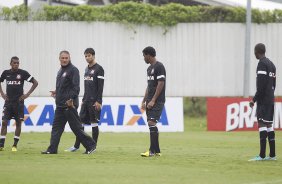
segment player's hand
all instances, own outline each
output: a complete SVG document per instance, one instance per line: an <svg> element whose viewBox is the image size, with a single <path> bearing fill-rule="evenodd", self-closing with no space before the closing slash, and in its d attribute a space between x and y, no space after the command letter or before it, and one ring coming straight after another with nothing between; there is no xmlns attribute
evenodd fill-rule
<svg viewBox="0 0 282 184"><path fill-rule="evenodd" d="M23 101L30 96L27 94L23 94L19 99L19 101Z"/></svg>
<svg viewBox="0 0 282 184"><path fill-rule="evenodd" d="M51 97L55 98L56 96L56 91L48 91L51 93Z"/></svg>
<svg viewBox="0 0 282 184"><path fill-rule="evenodd" d="M73 101L74 100L70 99L66 101L66 105L69 107L75 108L74 107Z"/></svg>
<svg viewBox="0 0 282 184"><path fill-rule="evenodd" d="M9 100L7 95L3 93L2 95L1 93L2 98L6 101L8 101Z"/></svg>
<svg viewBox="0 0 282 184"><path fill-rule="evenodd" d="M94 106L95 110L100 111L102 107L102 106L99 102L95 102L93 106Z"/></svg>
<svg viewBox="0 0 282 184"><path fill-rule="evenodd" d="M249 105L252 109L254 105L254 102L252 101L251 102L250 100Z"/></svg>
<svg viewBox="0 0 282 184"><path fill-rule="evenodd" d="M156 102L151 100L148 104L147 107L148 109L152 109L155 104L155 103Z"/></svg>
<svg viewBox="0 0 282 184"><path fill-rule="evenodd" d="M142 102L141 107L142 110L146 110L146 102Z"/></svg>

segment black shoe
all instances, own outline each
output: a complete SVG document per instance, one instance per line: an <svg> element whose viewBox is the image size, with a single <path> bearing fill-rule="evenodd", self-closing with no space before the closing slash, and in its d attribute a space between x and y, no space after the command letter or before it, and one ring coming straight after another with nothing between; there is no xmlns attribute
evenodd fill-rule
<svg viewBox="0 0 282 184"><path fill-rule="evenodd" d="M95 152L96 151L96 147L92 148L92 149L88 151L87 150L82 154L91 154Z"/></svg>
<svg viewBox="0 0 282 184"><path fill-rule="evenodd" d="M41 154L57 154L57 153L46 151L41 151Z"/></svg>

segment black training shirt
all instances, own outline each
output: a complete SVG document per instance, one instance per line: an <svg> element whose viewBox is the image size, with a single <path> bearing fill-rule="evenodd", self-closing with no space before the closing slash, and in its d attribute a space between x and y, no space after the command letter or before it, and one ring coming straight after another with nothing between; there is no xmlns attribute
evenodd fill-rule
<svg viewBox="0 0 282 184"><path fill-rule="evenodd" d="M57 74L56 85L56 103L57 107L66 107L66 101L73 98L74 104L77 108L79 104L78 101L78 97L80 89L80 80L79 71L75 66L70 63L66 66L62 66L58 72Z"/></svg>
<svg viewBox="0 0 282 184"><path fill-rule="evenodd" d="M14 102L19 100L20 96L22 96L24 92L23 88L24 86L24 81L32 82L33 81L33 77L26 71L21 69L19 69L15 71L9 70L4 70L1 76L0 81L0 82L4 82L2 81L6 80L6 93L8 97L9 101Z"/></svg>
<svg viewBox="0 0 282 184"><path fill-rule="evenodd" d="M257 74L256 82L256 86L257 90L255 95L253 99L254 102L257 102L257 104L274 104L274 93L276 86L276 68L275 66L268 58L264 57L261 59L260 59L258 64L256 72Z"/></svg>
<svg viewBox="0 0 282 184"><path fill-rule="evenodd" d="M160 94L156 100L156 102L164 103L165 101L165 97L166 79L166 71L164 65L160 62L157 61L155 64L149 66L147 70L147 81L148 85L147 88L148 92L148 96L146 100L149 101L153 98L154 94L155 94L158 83L158 81L164 81L164 86Z"/></svg>
<svg viewBox="0 0 282 184"><path fill-rule="evenodd" d="M96 101L102 104L102 98L104 83L104 71L102 67L97 63L91 67L86 66L84 77L84 90L83 102L91 102L95 103Z"/></svg>

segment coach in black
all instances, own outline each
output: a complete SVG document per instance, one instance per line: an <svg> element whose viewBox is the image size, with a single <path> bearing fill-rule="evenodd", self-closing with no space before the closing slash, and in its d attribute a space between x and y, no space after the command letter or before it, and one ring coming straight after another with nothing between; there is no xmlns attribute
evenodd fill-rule
<svg viewBox="0 0 282 184"><path fill-rule="evenodd" d="M85 70L84 77L84 88L85 88L81 106L80 117L82 125L91 125L92 127L92 137L96 143L97 146L97 144L99 133L98 123L100 119L100 115L102 103L102 99L104 83L104 71L101 65L98 64L95 59L95 52L93 48L88 48L84 51L84 55L88 65ZM77 137L76 140L75 145L64 151L67 151L74 152L78 150L80 145L80 141Z"/></svg>
<svg viewBox="0 0 282 184"><path fill-rule="evenodd" d="M0 84L0 91L1 95L5 101L3 109L2 123L0 141L0 151L4 150L5 137L6 139L8 121L15 118L16 123L16 127L14 139L14 143L12 147L12 151L17 151L17 144L20 138L22 121L24 121L24 101L34 90L38 86L38 82L26 71L19 68L19 58L15 56L11 58L10 65L11 69L3 71L2 76L1 74L0 82L6 81L6 94L2 91L2 87ZM23 89L24 81L27 81L33 83L29 91L25 95Z"/></svg>
<svg viewBox="0 0 282 184"><path fill-rule="evenodd" d="M147 83L148 83L144 98L143 99L141 108L146 111L147 119L150 131L150 146L149 150L144 153L141 153L141 156L146 157L157 156L161 156L159 144L159 134L157 126L157 122L159 121L165 102L165 98L166 76L166 71L164 65L160 62L156 60L155 55L156 57L156 52L154 48L149 46L149 47L144 48L143 53L144 59L146 63L150 65L147 70Z"/></svg>
<svg viewBox="0 0 282 184"><path fill-rule="evenodd" d="M274 104L274 93L276 86L276 68L274 64L267 58L265 56L266 49L264 44L260 43L255 46L254 52L256 57L259 61L257 67L256 73L257 73L256 85L257 89L256 93L253 99L250 103L250 106L253 107L255 102L257 105L257 117L260 136L260 154L249 161L272 160L276 160L275 149L275 135L273 126ZM270 153L268 157L266 157L266 139L268 136L269 145L270 149Z"/></svg>
<svg viewBox="0 0 282 184"><path fill-rule="evenodd" d="M61 65L61 67L57 75L56 84L56 91L51 91L51 96L55 97L56 101L56 106L55 115L52 128L51 136L50 145L46 151L42 151L42 154L57 154L58 150L58 146L60 141L61 136L64 130L66 122L68 122L72 130L76 136L81 142L86 149L85 154L90 154L94 152L96 148L96 144L94 140L84 132L80 123L79 117L77 112L78 102L78 97L80 89L80 83L79 72L77 68L70 62L70 55L68 51L61 51L59 58Z"/></svg>

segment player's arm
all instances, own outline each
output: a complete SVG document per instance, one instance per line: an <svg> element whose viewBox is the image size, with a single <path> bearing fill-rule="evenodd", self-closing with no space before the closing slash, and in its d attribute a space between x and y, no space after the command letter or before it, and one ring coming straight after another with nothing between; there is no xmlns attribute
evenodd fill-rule
<svg viewBox="0 0 282 184"><path fill-rule="evenodd" d="M2 85L1 86L2 82L1 81L0 86L0 92L2 97L5 101L9 99L8 98L7 95L3 92Z"/></svg>
<svg viewBox="0 0 282 184"><path fill-rule="evenodd" d="M32 83L32 85L28 91L27 93L22 95L19 100L22 101L29 97L30 95L35 89L38 85L38 83L36 79L31 76L28 72L25 72L24 75L25 80Z"/></svg>
<svg viewBox="0 0 282 184"><path fill-rule="evenodd" d="M68 100L66 102L67 107L75 108L74 103L74 101L73 100L78 97L80 89L80 81L79 70L77 68L73 68L73 69L72 73L73 72L71 76L72 76L71 80L72 88L70 88L67 98Z"/></svg>
<svg viewBox="0 0 282 184"><path fill-rule="evenodd" d="M1 74L0 81L0 92L2 97L5 101L8 100L8 96L4 93L2 87L2 82L6 79L5 75L6 77L5 72L5 71Z"/></svg>
<svg viewBox="0 0 282 184"><path fill-rule="evenodd" d="M276 88L276 67L274 70L275 75L273 81L274 79L273 83L274 91Z"/></svg>
<svg viewBox="0 0 282 184"><path fill-rule="evenodd" d="M142 99L141 109L146 110L146 100L148 96L148 86L145 91L145 94L143 100Z"/></svg>
<svg viewBox="0 0 282 184"><path fill-rule="evenodd" d="M102 99L104 84L104 71L102 67L101 67L97 75L97 88L98 86L97 93L97 100L94 105L96 109L97 110L99 110L97 111L101 110L102 104Z"/></svg>
<svg viewBox="0 0 282 184"><path fill-rule="evenodd" d="M256 93L254 97L252 102L254 103L260 99L262 99L264 95L266 86L267 84L268 75L267 68L264 63L259 62L257 69L257 73L256 86L257 88Z"/></svg>
<svg viewBox="0 0 282 184"><path fill-rule="evenodd" d="M72 82L71 80L72 84L72 88L70 88L68 99L74 99L78 97L80 89L80 79L79 72L77 68L73 68L72 79L71 77Z"/></svg>

